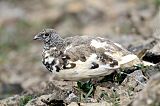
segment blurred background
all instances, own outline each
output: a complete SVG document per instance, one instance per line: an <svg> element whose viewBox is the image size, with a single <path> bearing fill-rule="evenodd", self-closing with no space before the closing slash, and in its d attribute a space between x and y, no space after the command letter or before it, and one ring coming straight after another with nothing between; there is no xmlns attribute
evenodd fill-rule
<svg viewBox="0 0 160 106"><path fill-rule="evenodd" d="M20 94L22 92L26 90L31 89L38 87L46 81L50 79L50 72L45 69L41 62L42 43L34 41L33 40L34 35L41 31L44 28L54 28L59 32L62 37L66 37L70 36L81 35L100 36L105 37L121 44L126 48L130 45L139 45L143 43L147 40L155 37L153 34L154 26L157 21L155 21L158 11L158 7L160 4L160 0L0 0L0 99L16 94Z"/></svg>

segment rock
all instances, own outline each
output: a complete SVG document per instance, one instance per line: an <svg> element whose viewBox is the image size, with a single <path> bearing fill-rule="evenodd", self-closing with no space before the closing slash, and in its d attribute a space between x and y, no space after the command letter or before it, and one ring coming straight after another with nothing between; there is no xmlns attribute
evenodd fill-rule
<svg viewBox="0 0 160 106"><path fill-rule="evenodd" d="M20 102L19 103L20 99L20 96L18 95L14 95L16 96L11 97L1 100L0 101L0 106L18 106Z"/></svg>
<svg viewBox="0 0 160 106"><path fill-rule="evenodd" d="M94 96L95 100L96 100L98 101L94 103L101 102L100 103L105 101L106 102L110 105L120 105L120 100L121 102L120 98L121 90L119 88L115 88L113 87L110 89L103 87L97 86L95 91ZM93 103L95 102L91 102Z"/></svg>
<svg viewBox="0 0 160 106"><path fill-rule="evenodd" d="M48 95L43 95L34 99L33 99L26 104L25 106L43 106L54 105L58 105L65 106L64 103L64 101L63 100L55 99L54 100L55 96L54 94L50 94Z"/></svg>
<svg viewBox="0 0 160 106"><path fill-rule="evenodd" d="M79 106L79 104L75 102L73 102L68 105L69 106Z"/></svg>
<svg viewBox="0 0 160 106"><path fill-rule="evenodd" d="M135 54L140 58L143 58L143 55L144 57L147 51L148 50L152 49L157 43L158 42L154 39L150 39L146 41L140 41L144 43L143 44L139 44L136 46L131 45L131 43L128 47L128 50Z"/></svg>
<svg viewBox="0 0 160 106"><path fill-rule="evenodd" d="M106 102L94 103L78 103L78 104L74 102L73 102L67 106L112 106L112 104Z"/></svg>
<svg viewBox="0 0 160 106"><path fill-rule="evenodd" d="M43 106L48 105L62 105L62 106L67 103L73 102L77 102L78 100L77 96L70 90L72 89L62 87L61 84L57 84L59 83L58 82L57 80L56 83L57 85L53 84L55 83L55 81L48 81L50 82L46 82L44 86L40 89L36 91L32 92L34 93L32 94L41 95L37 97L28 102L26 106L30 106L45 105ZM63 85L65 85L65 83L62 84ZM59 82L60 83L62 81Z"/></svg>
<svg viewBox="0 0 160 106"><path fill-rule="evenodd" d="M104 101L105 102L95 103L80 103L80 106L112 106L112 104Z"/></svg>
<svg viewBox="0 0 160 106"><path fill-rule="evenodd" d="M123 82L122 81L122 85L129 87L127 88L132 88L137 91L139 91L143 89L145 85L145 83L146 83L144 78L145 78L141 70L137 70L132 73L130 74L127 74L127 76Z"/></svg>
<svg viewBox="0 0 160 106"><path fill-rule="evenodd" d="M152 76L152 77L147 84L147 85L144 89L135 99L130 105L131 106L160 106L160 73L155 74L157 75Z"/></svg>
<svg viewBox="0 0 160 106"><path fill-rule="evenodd" d="M109 93L109 96L111 94L111 90L107 88L103 87L97 86L95 91L94 94L94 98L97 100L102 98L100 98L103 92L104 94L105 92Z"/></svg>
<svg viewBox="0 0 160 106"><path fill-rule="evenodd" d="M160 55L160 42L159 42L149 51L153 53L154 53L158 55Z"/></svg>
<svg viewBox="0 0 160 106"><path fill-rule="evenodd" d="M54 80L54 78L55 77L51 76L51 82L57 87L58 87L63 90L70 89L74 88L73 87L73 86L77 86L77 83L73 81L60 81Z"/></svg>
<svg viewBox="0 0 160 106"><path fill-rule="evenodd" d="M150 77L155 75L159 73L160 71L160 63L159 63L154 66L150 66L143 69L143 72L145 76L149 79Z"/></svg>
<svg viewBox="0 0 160 106"><path fill-rule="evenodd" d="M68 94L70 95L64 100L68 103L70 102L73 101L71 102L76 101L74 102L78 101L78 97L73 93Z"/></svg>

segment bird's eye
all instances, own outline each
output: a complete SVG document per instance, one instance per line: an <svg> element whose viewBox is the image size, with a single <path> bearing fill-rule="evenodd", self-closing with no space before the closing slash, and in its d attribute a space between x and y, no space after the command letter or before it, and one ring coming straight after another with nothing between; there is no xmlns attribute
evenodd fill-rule
<svg viewBox="0 0 160 106"><path fill-rule="evenodd" d="M45 33L45 36L49 36L49 33Z"/></svg>

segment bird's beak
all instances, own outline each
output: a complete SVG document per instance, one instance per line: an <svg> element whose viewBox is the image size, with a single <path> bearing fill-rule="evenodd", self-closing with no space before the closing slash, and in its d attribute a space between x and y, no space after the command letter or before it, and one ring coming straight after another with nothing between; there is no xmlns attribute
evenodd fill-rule
<svg viewBox="0 0 160 106"><path fill-rule="evenodd" d="M40 40L41 38L38 33L33 39L34 40Z"/></svg>

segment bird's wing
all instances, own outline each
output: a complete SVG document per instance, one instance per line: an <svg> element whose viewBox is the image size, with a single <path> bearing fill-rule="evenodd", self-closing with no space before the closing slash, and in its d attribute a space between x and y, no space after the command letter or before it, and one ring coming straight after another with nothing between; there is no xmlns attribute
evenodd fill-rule
<svg viewBox="0 0 160 106"><path fill-rule="evenodd" d="M60 78L68 80L76 80L80 79L89 78L107 75L111 74L114 70L118 68L122 65L126 65L127 62L128 64L128 66L135 64L136 64L139 62L140 62L137 56L133 54L132 54L118 44L105 39L99 38L96 38L92 39L87 39L85 42L81 41L77 41L79 42L79 46L75 40L74 44L73 42L68 45L64 51L64 54L68 57L69 57L67 61L66 67L58 73L55 74L57 74L57 78Z"/></svg>

